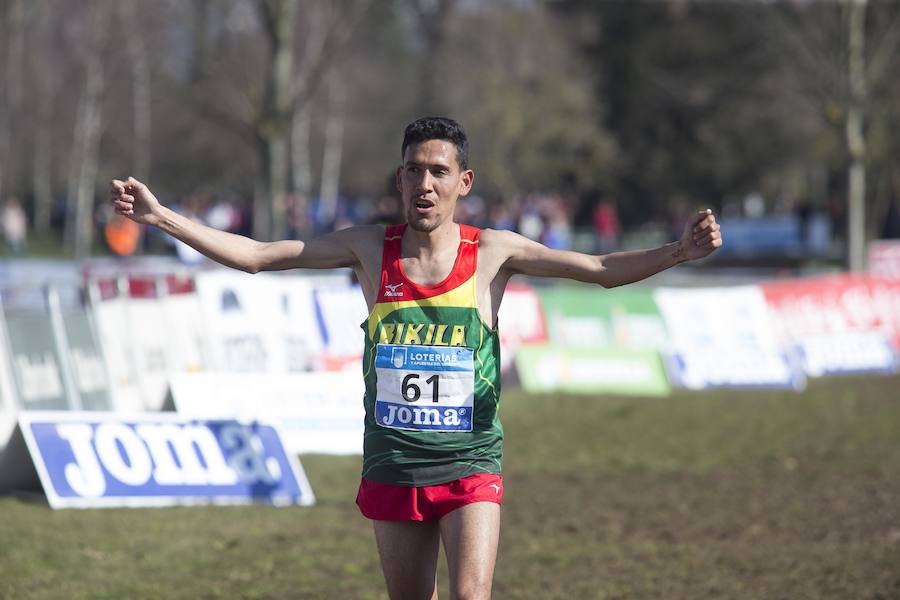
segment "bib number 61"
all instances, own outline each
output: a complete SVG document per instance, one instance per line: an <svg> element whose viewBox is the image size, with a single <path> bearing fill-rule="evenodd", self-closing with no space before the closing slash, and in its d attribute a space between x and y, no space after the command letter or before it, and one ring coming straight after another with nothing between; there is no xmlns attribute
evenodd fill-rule
<svg viewBox="0 0 900 600"><path fill-rule="evenodd" d="M401 396L408 402L412 403L417 401L421 397L422 391L421 387L412 381L420 379L419 375L415 373L409 373L403 379L401 383ZM439 396L439 376L435 374L424 380L426 384L431 384L432 398L432 402L437 403Z"/></svg>

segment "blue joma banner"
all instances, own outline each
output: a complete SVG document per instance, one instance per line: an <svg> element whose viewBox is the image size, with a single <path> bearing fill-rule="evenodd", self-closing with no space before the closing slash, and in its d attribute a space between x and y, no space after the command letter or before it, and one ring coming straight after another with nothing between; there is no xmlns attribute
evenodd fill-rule
<svg viewBox="0 0 900 600"><path fill-rule="evenodd" d="M269 425L228 420L196 421L173 415L122 416L109 413L85 412L25 412L19 414L19 425L50 505L54 508L130 506L157 506L206 503L231 504L262 502L277 505L311 505L314 501L313 493L297 459L286 452L278 431Z"/></svg>

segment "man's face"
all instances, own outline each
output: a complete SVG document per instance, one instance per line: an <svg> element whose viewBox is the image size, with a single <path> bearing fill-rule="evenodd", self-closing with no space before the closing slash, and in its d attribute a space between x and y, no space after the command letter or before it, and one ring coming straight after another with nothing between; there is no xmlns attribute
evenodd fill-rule
<svg viewBox="0 0 900 600"><path fill-rule="evenodd" d="M453 216L458 197L466 195L471 188L474 176L472 170L461 170L457 161L457 153L455 145L449 141L436 139L416 144L409 144L404 154L404 161L397 171L397 182L409 226L418 231L427 232L433 231Z"/></svg>

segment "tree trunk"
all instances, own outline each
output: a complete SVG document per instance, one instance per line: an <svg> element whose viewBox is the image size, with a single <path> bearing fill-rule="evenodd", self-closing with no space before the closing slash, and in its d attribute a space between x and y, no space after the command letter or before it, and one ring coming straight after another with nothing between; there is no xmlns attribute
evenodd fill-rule
<svg viewBox="0 0 900 600"><path fill-rule="evenodd" d="M50 233L53 202L52 146L52 135L49 120L52 116L52 106L49 100L50 96L42 97L38 101L38 112L40 120L35 135L32 175L34 194L34 230L41 235Z"/></svg>
<svg viewBox="0 0 900 600"><path fill-rule="evenodd" d="M439 61L445 43L447 23L455 6L456 0L413 0L413 6L418 25L421 31L424 48L420 54L419 69L419 101L421 109L426 113L434 115L443 113L446 109L443 96L436 91L441 88L440 75L440 70L434 67L435 59Z"/></svg>
<svg viewBox="0 0 900 600"><path fill-rule="evenodd" d="M150 68L141 28L133 28L126 39L126 45L132 77L133 101L133 163L133 172L138 179L145 181L150 180L152 110L151 99L152 93ZM135 0L129 0L120 4L122 21L127 29L129 24L138 22L138 13Z"/></svg>
<svg viewBox="0 0 900 600"><path fill-rule="evenodd" d="M270 216L269 212L268 173L269 172L267 147L264 141L260 140L257 144L257 170L254 185L252 213L253 238L260 240L268 240L267 233L270 229L269 220Z"/></svg>
<svg viewBox="0 0 900 600"><path fill-rule="evenodd" d="M16 154L13 150L13 115L18 114L21 109L23 90L24 27L25 23L24 4L23 0L12 0L9 5L5 26L6 54L4 84L4 91L0 108L0 199L15 192Z"/></svg>
<svg viewBox="0 0 900 600"><path fill-rule="evenodd" d="M259 141L266 147L262 149L263 162L260 166L268 180L265 191L268 205L267 215L263 215L261 210L255 209L255 213L268 217L263 223L254 223L254 235L272 240L282 236L285 225L285 196L287 192L289 167L288 145L293 111L293 35L297 10L297 0L260 0L259 11L270 43L271 59L267 73L266 94L263 110L257 127Z"/></svg>
<svg viewBox="0 0 900 600"><path fill-rule="evenodd" d="M343 143L345 87L339 77L331 77L329 84L329 100L327 104L330 109L326 124L325 135L325 144L322 168L319 215L321 222L333 222L336 217Z"/></svg>
<svg viewBox="0 0 900 600"><path fill-rule="evenodd" d="M866 93L865 52L865 21L867 0L849 0L848 74L850 85L850 98L845 126L846 140L850 161L848 172L848 253L849 270L860 273L865 267L866 232L865 223L866 171L866 143L864 129Z"/></svg>
<svg viewBox="0 0 900 600"><path fill-rule="evenodd" d="M312 180L310 156L310 138L311 116L310 102L306 102L295 111L293 119L291 145L293 184L293 190L302 195L308 197L312 190Z"/></svg>
<svg viewBox="0 0 900 600"><path fill-rule="evenodd" d="M104 85L104 67L102 57L102 46L107 34L106 28L108 20L105 8L99 4L88 16L90 21L84 47L85 82L76 120L73 178L70 198L75 198L74 222L72 228L72 247L75 258L82 258L90 254L94 236L94 205L99 158L99 147L102 118L102 97Z"/></svg>
<svg viewBox="0 0 900 600"><path fill-rule="evenodd" d="M189 6L191 26L193 33L192 39L193 45L188 58L189 64L188 70L190 81L196 83L205 77L209 59L212 52L210 34L210 0L193 0Z"/></svg>

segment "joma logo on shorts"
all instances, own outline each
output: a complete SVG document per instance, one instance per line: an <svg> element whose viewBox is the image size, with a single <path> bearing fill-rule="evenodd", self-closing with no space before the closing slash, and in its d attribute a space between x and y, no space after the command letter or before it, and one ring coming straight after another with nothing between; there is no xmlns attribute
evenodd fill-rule
<svg viewBox="0 0 900 600"><path fill-rule="evenodd" d="M455 427L461 424L457 408L447 408L442 411L435 408L423 408L400 406L387 404L388 413L382 420L382 424L386 426L403 425L414 425Z"/></svg>

